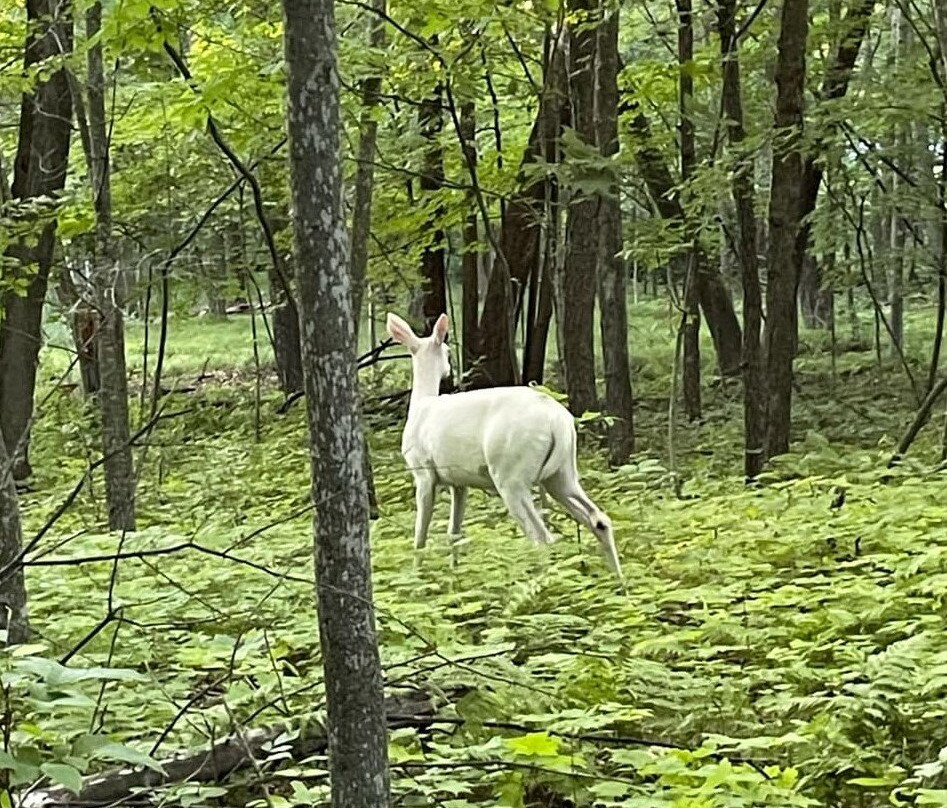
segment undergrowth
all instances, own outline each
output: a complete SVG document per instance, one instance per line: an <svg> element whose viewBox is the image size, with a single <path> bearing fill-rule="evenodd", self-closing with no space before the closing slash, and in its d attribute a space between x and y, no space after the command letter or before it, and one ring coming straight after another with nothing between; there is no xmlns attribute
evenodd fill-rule
<svg viewBox="0 0 947 808"><path fill-rule="evenodd" d="M418 559L411 548L414 490L398 453L400 405L370 414L372 454L382 516L371 528L380 647L391 696L419 690L435 701L443 723L395 731L391 738L393 785L398 805L603 805L664 806L947 805L947 691L947 474L935 468L940 430L929 426L907 462L889 471L885 463L914 406L909 387L888 362L880 368L870 350L842 353L832 375L823 334L806 334L798 361L795 453L779 460L760 486L747 488L740 477L740 385L720 380L707 384L703 424L675 424L677 469L668 465L667 394L671 355L667 325L657 315L636 327L645 351L636 353L638 453L630 465L608 471L588 434L581 464L584 485L612 519L630 588L621 593L596 552L594 540L557 511L551 518L560 542L547 551L528 546L497 500L472 492L460 567L451 569L446 537L447 503L441 498L427 551ZM27 573L36 643L5 662L16 726L11 760L0 760L22 782L42 770L65 783L77 771L198 746L232 729L321 717L321 671L313 594L307 444L302 406L277 415L281 398L266 381L257 440L246 352L237 367L211 363L218 377L164 400L166 417L139 450L139 533L105 535L101 478L94 474L71 509L30 553ZM35 486L23 499L27 539L39 529L98 454L93 412L74 394L52 393L34 437ZM164 790L161 799L175 804L311 805L326 801L324 759L285 761L276 747L265 770L211 786L186 785ZM403 363L366 373L367 397L406 385ZM67 676L50 662L79 647L67 666L127 671ZM204 367L204 356L185 353L174 371L184 383ZM213 346L214 322L205 322L202 340Z"/></svg>

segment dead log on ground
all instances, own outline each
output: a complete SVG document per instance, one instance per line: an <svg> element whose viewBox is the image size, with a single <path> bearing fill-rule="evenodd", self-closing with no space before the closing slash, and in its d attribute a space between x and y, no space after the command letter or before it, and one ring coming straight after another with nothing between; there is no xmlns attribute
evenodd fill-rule
<svg viewBox="0 0 947 808"><path fill-rule="evenodd" d="M208 748L160 761L163 772L141 767L114 770L86 778L78 795L62 787L37 790L26 795L19 804L23 808L61 808L80 805L86 807L116 803L133 796L140 798L142 792L177 783L200 783L219 782L233 772L264 761L268 753L268 746L291 728L286 724L233 733ZM417 725L420 720L436 715L434 703L422 693L386 698L386 713L391 716L388 722L389 730ZM309 721L299 728L297 736L279 745L286 748L293 759L298 760L327 751L327 736L321 722Z"/></svg>

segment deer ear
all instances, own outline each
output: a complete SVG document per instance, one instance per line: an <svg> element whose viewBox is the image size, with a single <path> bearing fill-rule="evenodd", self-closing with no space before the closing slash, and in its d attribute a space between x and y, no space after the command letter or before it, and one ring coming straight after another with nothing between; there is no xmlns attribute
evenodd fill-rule
<svg viewBox="0 0 947 808"><path fill-rule="evenodd" d="M437 345L443 344L447 338L449 330L449 317L445 314L441 314L435 324L432 333Z"/></svg>
<svg viewBox="0 0 947 808"><path fill-rule="evenodd" d="M418 337L407 322L397 315L390 312L387 315L386 324L388 333L394 341L405 346L410 350L415 350L419 341Z"/></svg>

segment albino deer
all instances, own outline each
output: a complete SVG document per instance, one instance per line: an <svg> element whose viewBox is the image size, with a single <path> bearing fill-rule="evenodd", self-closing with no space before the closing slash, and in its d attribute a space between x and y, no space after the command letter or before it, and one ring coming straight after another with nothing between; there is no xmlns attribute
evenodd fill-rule
<svg viewBox="0 0 947 808"><path fill-rule="evenodd" d="M449 326L447 314L440 315L430 337L420 338L403 319L389 312L386 327L392 338L411 352L413 379L408 416L402 439L402 453L415 481L416 495L415 548L425 547L437 486L449 486L452 495L449 534L453 543L460 537L468 487L497 492L528 538L541 545L554 542L533 502L532 491L538 485L560 503L579 522L589 528L596 537L612 570L621 578L622 573L609 518L590 499L579 484L576 462L576 433L572 414L552 398L528 387L503 387L439 396L440 381L450 373L449 352L446 342Z"/></svg>

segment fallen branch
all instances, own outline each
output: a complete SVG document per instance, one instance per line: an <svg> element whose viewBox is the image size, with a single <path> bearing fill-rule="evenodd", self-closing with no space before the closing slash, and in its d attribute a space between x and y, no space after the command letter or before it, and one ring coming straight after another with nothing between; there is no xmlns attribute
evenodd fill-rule
<svg viewBox="0 0 947 808"><path fill-rule="evenodd" d="M935 403L947 388L947 376L933 387L925 398L909 428L899 443L897 449L888 462L887 467L891 468L899 463L907 452L926 422Z"/></svg>
<svg viewBox="0 0 947 808"><path fill-rule="evenodd" d="M162 771L139 767L111 771L85 779L79 795L60 787L38 790L24 796L20 804L24 808L46 808L50 806L89 806L111 804L174 783L219 782L233 772L265 761L270 751L269 746L290 728L284 724L252 730L235 732L207 748L161 761ZM294 760L325 752L327 748L326 730L319 721L311 720L302 726L296 736L282 744ZM392 716L388 721L389 730L412 726L396 717L407 714L415 721L426 716L433 716L435 707L427 697L416 694L410 696L392 697L386 700L386 711Z"/></svg>

